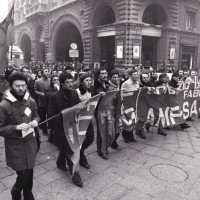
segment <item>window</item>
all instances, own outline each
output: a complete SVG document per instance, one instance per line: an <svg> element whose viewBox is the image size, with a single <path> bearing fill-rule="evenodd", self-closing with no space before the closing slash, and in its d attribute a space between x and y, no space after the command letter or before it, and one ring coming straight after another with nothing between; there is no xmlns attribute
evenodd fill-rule
<svg viewBox="0 0 200 200"><path fill-rule="evenodd" d="M186 11L186 28L189 29L194 29L195 27L195 13L190 11Z"/></svg>

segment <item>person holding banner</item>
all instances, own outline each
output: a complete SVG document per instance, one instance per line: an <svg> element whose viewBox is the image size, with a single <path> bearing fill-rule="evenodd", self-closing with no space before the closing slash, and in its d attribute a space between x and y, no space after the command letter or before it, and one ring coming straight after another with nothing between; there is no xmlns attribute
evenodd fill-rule
<svg viewBox="0 0 200 200"><path fill-rule="evenodd" d="M109 89L108 76L108 72L107 74L106 68L102 67L98 69L96 73L97 77L98 78L94 81L94 85L95 93L98 94L105 94ZM97 124L97 147L98 155L102 158L107 160L109 152L107 151L105 155L101 150L102 144L102 139L100 133L100 129L97 116L98 116L98 112L101 112L98 109L98 105L96 111L95 116Z"/></svg>
<svg viewBox="0 0 200 200"><path fill-rule="evenodd" d="M115 138L112 144L111 143L111 148L115 149L116 150L121 150L121 149L118 144L117 141L118 138L120 134L119 135L118 124L118 119L116 119L117 117L117 111L116 107L117 109L119 98L118 100L119 95L117 95L117 96L113 98L112 105L111 107L114 109L111 109L114 120L115 128ZM118 90L120 89L120 85L119 74L118 70L115 69L110 72L110 78L108 82L109 84L109 89L108 89L109 91Z"/></svg>
<svg viewBox="0 0 200 200"><path fill-rule="evenodd" d="M37 153L37 145L35 135L34 128L38 127L38 123L39 119L37 112L37 106L35 101L31 98L29 93L27 90L27 78L23 73L17 72L10 75L9 79L9 83L10 89L6 92L4 100L0 104L0 136L5 137L5 144L6 160L7 166L11 167L17 174L17 178L15 183L11 190L12 200L21 200L21 193L23 190L23 195L25 200L34 200L34 197L32 193L33 181L33 167L35 166L35 162Z"/></svg>
<svg viewBox="0 0 200 200"><path fill-rule="evenodd" d="M140 77L138 71L135 69L130 69L129 72L129 79L122 84L121 89L123 89L127 91L135 91L139 89L139 81ZM127 143L132 142L138 142L134 139L133 132L133 128L131 131L130 129L128 130L123 129L122 133L122 137L123 137L125 142Z"/></svg>
<svg viewBox="0 0 200 200"><path fill-rule="evenodd" d="M73 154L73 151L72 151L68 142L66 138L64 130L63 123L62 115L60 114L64 109L72 107L80 102L78 94L75 90L72 89L73 81L73 76L66 72L64 72L60 74L59 78L60 86L60 90L52 94L50 97L48 108L48 115L47 113L48 118L55 117L49 121L49 128L53 130L54 130L56 137L57 145L60 149L58 157L56 162L58 167L59 168L65 171L67 171L66 164L66 159L69 169L70 173L72 176L72 181L75 185L79 187L83 187L83 183L78 170L73 173L73 164L70 158Z"/></svg>
<svg viewBox="0 0 200 200"><path fill-rule="evenodd" d="M91 75L88 73L86 72L80 76L80 84L78 88L76 90L79 96L80 101L84 101L89 99L90 98L95 95L95 93L93 89L91 87L92 80L91 79ZM88 127L86 134L85 140L83 142L80 153L80 158L79 162L80 166L81 166L87 169L90 169L90 167L87 160L85 155L84 152L93 142L94 140L94 131L93 127L92 120L91 120Z"/></svg>
<svg viewBox="0 0 200 200"><path fill-rule="evenodd" d="M156 81L154 86L156 86L154 87L161 86L165 85L169 83L169 78L166 73L163 73L159 75L159 79L157 82ZM167 133L165 133L162 127L158 127L158 132L156 133L163 136L167 136Z"/></svg>

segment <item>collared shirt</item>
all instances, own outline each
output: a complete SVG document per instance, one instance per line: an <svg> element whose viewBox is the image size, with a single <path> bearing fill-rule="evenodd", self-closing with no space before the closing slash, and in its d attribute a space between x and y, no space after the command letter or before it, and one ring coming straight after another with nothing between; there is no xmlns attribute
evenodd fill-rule
<svg viewBox="0 0 200 200"><path fill-rule="evenodd" d="M130 78L122 84L121 89L131 90L135 91L133 90L138 90L139 88L139 82L138 81L134 82L133 82L131 78Z"/></svg>

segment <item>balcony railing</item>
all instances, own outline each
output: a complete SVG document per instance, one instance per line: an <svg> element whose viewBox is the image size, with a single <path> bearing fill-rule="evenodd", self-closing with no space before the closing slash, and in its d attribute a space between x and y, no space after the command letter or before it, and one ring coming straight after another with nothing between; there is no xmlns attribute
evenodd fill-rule
<svg viewBox="0 0 200 200"><path fill-rule="evenodd" d="M44 1L40 0L39 3L28 6L26 10L26 16L25 14L26 18L27 18L34 15L38 13L46 12L48 7L46 1Z"/></svg>

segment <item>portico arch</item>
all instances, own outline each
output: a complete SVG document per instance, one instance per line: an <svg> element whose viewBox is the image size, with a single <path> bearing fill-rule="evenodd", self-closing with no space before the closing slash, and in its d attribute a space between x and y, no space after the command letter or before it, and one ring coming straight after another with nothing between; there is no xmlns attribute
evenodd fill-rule
<svg viewBox="0 0 200 200"><path fill-rule="evenodd" d="M66 14L57 19L55 23L52 28L51 35L51 46L52 60L55 61L71 61L69 57L69 53L70 45L71 43L75 43L78 45L79 55L79 60L82 61L83 59L83 44L82 37L83 39L82 25L78 18L72 14Z"/></svg>
<svg viewBox="0 0 200 200"><path fill-rule="evenodd" d="M27 62L27 63L31 61L32 52L31 51L31 39L30 35L31 35L29 31L25 29L23 30L22 30L19 36L18 43L18 45L22 51L24 55L24 61Z"/></svg>

